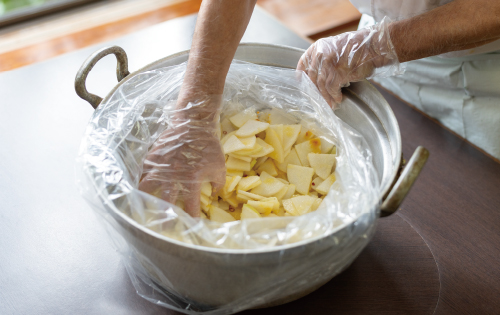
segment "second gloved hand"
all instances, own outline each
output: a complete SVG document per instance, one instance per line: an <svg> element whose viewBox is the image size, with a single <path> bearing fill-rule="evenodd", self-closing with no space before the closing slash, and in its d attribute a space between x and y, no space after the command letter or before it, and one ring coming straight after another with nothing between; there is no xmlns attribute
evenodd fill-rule
<svg viewBox="0 0 500 315"><path fill-rule="evenodd" d="M335 36L318 40L303 54L297 66L297 70L305 71L318 88L324 98L332 108L336 109L342 100L341 88L348 86L350 82L360 81L366 78L391 76L403 73L390 37L389 28L391 20L384 18L379 24L353 32L348 32Z"/></svg>

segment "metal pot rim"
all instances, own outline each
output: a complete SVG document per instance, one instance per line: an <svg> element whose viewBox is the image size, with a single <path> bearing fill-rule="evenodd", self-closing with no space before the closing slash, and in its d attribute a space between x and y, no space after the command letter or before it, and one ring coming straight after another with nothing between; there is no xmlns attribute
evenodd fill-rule
<svg viewBox="0 0 500 315"><path fill-rule="evenodd" d="M95 108L100 104L105 103L115 92L118 88L128 80L137 75L163 63L167 60L190 54L188 49L165 57L157 60L131 73L128 72L127 58L125 52L120 47L114 46L101 49L89 57L81 67L76 77L75 86L78 95L89 102ZM290 244L282 245L264 249L222 249L190 244L166 237L143 226L117 209L113 205L113 211L129 224L152 237L160 239L171 244L205 252L209 252L221 254L262 254L276 252L306 245L328 237L354 223L364 214L380 210L380 202L376 202L370 209L363 212L349 223L345 223L335 228L326 235L322 235L309 239ZM101 58L110 53L116 54L118 60L117 75L119 81L109 92L104 99L92 94L88 93L85 87L85 81L88 74L92 68ZM403 173L390 192L392 186L390 182L382 188L381 198L388 194L393 193L399 183L405 179L410 182L409 187L398 201L397 206L400 203L413 183L423 164L422 164L413 177L409 179ZM241 43L239 47L254 47L280 49L302 53L306 50L282 45L255 43ZM390 116L391 123L394 122L398 132L396 137L398 152L396 152L397 157L401 155L401 139L399 131L399 126L392 110L388 103L384 102L383 106ZM396 164L392 171L391 178L394 180L400 170L400 160L396 160ZM375 92L379 93L366 79L363 83ZM260 63L258 64L287 68L281 65ZM413 170L414 166L409 163L408 168ZM424 158L413 155L412 159ZM423 148L422 149L426 151L428 156L428 151ZM425 155L424 164L427 158ZM393 212L386 214L389 215Z"/></svg>

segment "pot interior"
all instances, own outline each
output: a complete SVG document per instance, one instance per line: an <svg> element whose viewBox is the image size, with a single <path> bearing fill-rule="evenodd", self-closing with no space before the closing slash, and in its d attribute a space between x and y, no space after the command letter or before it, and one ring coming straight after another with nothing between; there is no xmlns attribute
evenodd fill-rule
<svg viewBox="0 0 500 315"><path fill-rule="evenodd" d="M373 162L380 182L380 195L381 199L386 195L397 174L402 156L401 138L398 124L393 112L386 100L367 80L351 83L351 85L343 90L344 98L340 109L335 111L336 115L364 137L372 153ZM252 43L239 45L235 55L235 59L256 64L295 69L298 62L304 51L300 49L286 46ZM188 60L188 50L163 58L136 71L117 85L106 97L102 102L106 102L119 86L129 78L141 72L177 65Z"/></svg>

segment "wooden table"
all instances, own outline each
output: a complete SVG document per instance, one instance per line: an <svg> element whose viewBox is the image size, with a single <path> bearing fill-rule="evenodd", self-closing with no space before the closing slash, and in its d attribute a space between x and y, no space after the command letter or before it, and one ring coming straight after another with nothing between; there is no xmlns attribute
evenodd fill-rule
<svg viewBox="0 0 500 315"><path fill-rule="evenodd" d="M137 295L119 258L99 221L80 196L74 183L74 161L83 132L93 110L88 104L77 97L73 87L74 75L85 58L100 47L116 44L128 51L131 71L167 55L189 48L196 16L189 16L161 24L105 44L74 52L39 64L0 74L0 273L0 314L171 314L175 313L148 302ZM384 91L400 123L405 156L409 157L417 145L424 145L432 152L428 163L400 211L391 217L379 220L377 235L350 268L314 293L297 301L270 309L245 311L257 314L409 314L497 314L500 309L500 270L498 266L500 237L500 165L442 127ZM305 48L310 44L257 8L243 40L275 43ZM88 90L103 96L114 84L114 57L108 56L96 65L88 80Z"/></svg>

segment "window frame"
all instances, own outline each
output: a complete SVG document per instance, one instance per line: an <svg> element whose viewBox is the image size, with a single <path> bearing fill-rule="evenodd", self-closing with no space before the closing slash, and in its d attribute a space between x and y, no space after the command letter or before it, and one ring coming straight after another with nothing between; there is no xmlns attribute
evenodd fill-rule
<svg viewBox="0 0 500 315"><path fill-rule="evenodd" d="M21 8L0 16L0 28L10 25L23 22L39 17L66 10L83 5L95 2L101 1L103 0L60 0L53 2L49 2L38 6L32 7Z"/></svg>

